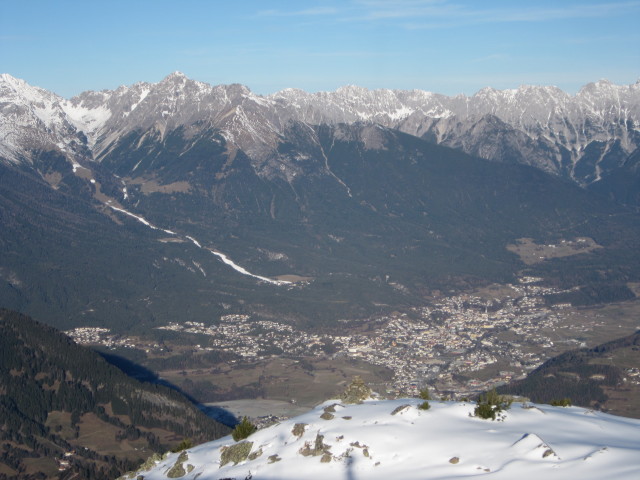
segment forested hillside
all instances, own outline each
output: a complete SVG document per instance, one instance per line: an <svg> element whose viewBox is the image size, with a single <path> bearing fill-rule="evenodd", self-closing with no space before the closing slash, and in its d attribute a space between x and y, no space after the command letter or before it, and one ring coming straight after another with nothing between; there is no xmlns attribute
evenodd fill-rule
<svg viewBox="0 0 640 480"><path fill-rule="evenodd" d="M65 335L28 317L9 310L0 310L0 478L71 478L75 472L85 479L108 479L136 466L153 452L164 452L186 438L199 442L215 439L228 433L228 428L210 419L177 392L162 386L140 382L129 377L91 350L77 345Z"/></svg>
<svg viewBox="0 0 640 480"><path fill-rule="evenodd" d="M500 388L498 392L525 396L535 402L544 403L560 402L564 400L577 405L588 407L594 407L620 415L640 417L640 331L631 335L593 347L570 351L550 359L533 371L524 379Z"/></svg>

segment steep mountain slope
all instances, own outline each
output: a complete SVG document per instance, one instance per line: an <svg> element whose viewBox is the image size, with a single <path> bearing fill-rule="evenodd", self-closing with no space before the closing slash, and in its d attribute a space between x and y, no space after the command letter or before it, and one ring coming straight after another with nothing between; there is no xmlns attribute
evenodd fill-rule
<svg viewBox="0 0 640 480"><path fill-rule="evenodd" d="M631 205L640 205L640 148L638 148L625 160L621 167L610 172L590 188L595 192L598 193L624 204Z"/></svg>
<svg viewBox="0 0 640 480"><path fill-rule="evenodd" d="M75 175L64 159L53 153L39 156L37 162L51 164L51 175L58 174L60 179L56 189L31 172L0 165L0 218L3 233L0 239L0 304L46 319L51 324L64 329L80 325L93 326L109 325L117 329L146 329L145 324L165 323L185 313L199 318L224 311L218 302L212 300L220 290L241 295L248 286L255 290L255 282L247 280L219 262L213 255L198 248L187 240L158 229L153 230L135 219L107 207L93 197L102 182L99 175L96 184Z"/></svg>
<svg viewBox="0 0 640 480"><path fill-rule="evenodd" d="M2 302L36 315L52 309L49 317L62 327L77 326L80 317L92 325L120 323L124 327L172 320L187 305L191 317L202 321L223 310L222 304L317 325L343 317L365 317L385 303L389 309L417 302L424 293L434 289L463 287L489 281L510 281L524 268L566 287L587 282L622 285L638 277L640 270L635 252L640 235L637 215L534 168L486 162L393 130L367 124L310 127L303 123L291 123L257 172L254 160L230 144L221 130L211 129L196 134L181 127L158 134L156 129L136 130L114 142L100 163L69 164L61 153L44 153L32 156L32 168L3 166L2 198L5 220ZM601 247L585 255L527 266L506 247L524 237L543 243L589 236ZM289 274L314 280L310 285L270 285L263 280ZM218 261L212 252L221 252L257 277L242 275ZM104 299L117 298L121 301L105 309ZM598 278L585 277L585 268L598 272Z"/></svg>
<svg viewBox="0 0 640 480"><path fill-rule="evenodd" d="M213 243L245 264L274 275L284 262L289 272L312 277L337 273L375 277L389 275L402 284L438 283L448 276L505 279L518 267L519 262L505 247L523 236L551 242L567 236L594 237L626 256L627 267L636 264L625 245L627 241L634 242L634 234L615 237L608 232L637 228L636 215L532 168L481 161L400 132L369 124L309 126L303 123L290 123L277 144L276 152L263 160L257 173L252 167L252 160L240 150L233 151L225 139L213 129L200 136L187 135L182 128L166 132L163 142L149 141L150 131L134 132L102 159L102 164L115 169L128 183L144 185L150 181L184 190L172 194L129 187L130 202L155 222L180 229L196 229L198 237ZM258 244L264 251L281 253L282 261L265 261L269 255L256 250ZM605 250L591 254L590 261L602 254L611 260ZM168 223L177 218L180 224Z"/></svg>
<svg viewBox="0 0 640 480"><path fill-rule="evenodd" d="M38 478L36 473L52 479L60 470L87 478L112 478L135 465L153 452L162 452L188 436L196 441L207 441L228 433L228 428L208 418L182 396L168 388L136 381L109 364L93 351L77 345L64 335L27 317L8 310L0 310L0 437L3 443L0 452L0 475L14 478Z"/></svg>
<svg viewBox="0 0 640 480"><path fill-rule="evenodd" d="M564 480L570 478L592 479L613 478L624 480L637 478L639 471L637 458L640 447L640 424L637 420L625 419L576 407L564 408L536 405L514 404L498 422L473 417L474 404L432 401L430 410L420 410L416 398L391 401L366 401L360 405L348 405L335 400L324 403L311 412L257 432L238 443L228 437L157 460L150 470L136 472L148 480L180 477L186 479L291 479L364 478L373 480L394 478L430 480L473 478L480 475L484 478L532 480L542 478Z"/></svg>
<svg viewBox="0 0 640 480"><path fill-rule="evenodd" d="M471 97L462 96L450 97L419 91L368 90L356 87L343 88L331 93L305 94L299 91L288 90L271 96L292 106L299 119L312 124L363 121L373 122L390 127L491 160L513 162L527 164L570 179L583 186L591 185L621 166L625 160L639 146L640 104L640 82L627 86L616 86L605 80L584 86L575 96L571 96L554 87L523 86L515 90L498 91L487 87Z"/></svg>
<svg viewBox="0 0 640 480"><path fill-rule="evenodd" d="M522 89L515 92L483 91L471 98L448 98L424 92L367 91L354 86L316 95L290 90L264 98L239 85L213 87L176 73L155 84L141 83L112 91L88 92L68 101L6 75L0 77L2 150L0 193L3 236L0 240L0 300L5 305L47 318L62 329L80 325L116 325L122 329L142 329L188 314L190 319L212 321L229 308L318 326L343 318L364 318L378 311L414 305L433 290L458 288L493 281L509 281L524 270L565 288L590 284L623 289L640 275L637 255L640 223L636 214L562 180L518 163L534 163L528 153L554 148L537 118L546 110L540 106L523 117L522 109L540 96L561 115L571 111L575 120L587 109L596 128L581 128L572 146L607 133L618 136L622 150L632 144L637 86L617 87L601 83L572 98L552 89ZM506 163L487 162L381 125L386 122L409 130L409 120L452 121L468 109L470 118L479 118L474 136L494 141L494 154ZM573 239L588 236L597 247L580 255L528 264L508 248L524 238L541 244ZM626 114L628 130L623 136L609 121ZM529 147L518 157L509 152L526 143ZM633 200L635 187L632 180L624 194ZM431 135L416 123L415 135ZM573 156L567 155L566 172L573 168ZM621 108L605 107L616 97ZM634 168L633 156L623 168ZM488 108L493 116L477 116Z"/></svg>
<svg viewBox="0 0 640 480"><path fill-rule="evenodd" d="M71 119L63 109L64 99L48 91L29 85L22 80L16 79L6 74L0 74L0 157L14 163L32 163L32 152L46 151L54 149L67 153L70 158L89 155L83 134L71 123Z"/></svg>

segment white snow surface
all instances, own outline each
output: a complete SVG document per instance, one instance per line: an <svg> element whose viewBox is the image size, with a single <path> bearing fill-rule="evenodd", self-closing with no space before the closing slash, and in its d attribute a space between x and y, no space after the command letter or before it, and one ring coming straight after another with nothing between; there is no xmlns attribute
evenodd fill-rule
<svg viewBox="0 0 640 480"><path fill-rule="evenodd" d="M210 249L212 254L220 258L222 262L234 269L236 271L244 275L275 285L286 285L292 282L281 280L275 280L252 273L235 263L224 254L220 252ZM109 208L122 213L135 219L146 226L154 230L161 230L166 233L172 235L177 235L177 233L167 229L163 229L152 224L144 218L134 214L122 208L106 203ZM186 238L199 248L202 248L201 243L192 237L187 235Z"/></svg>
<svg viewBox="0 0 640 480"><path fill-rule="evenodd" d="M604 479L635 480L640 479L640 421L614 416L577 407L567 408L515 403L501 421L483 420L472 416L475 404L432 401L429 411L416 408L421 401L415 398L387 401L370 400L360 405L342 405L339 400L328 401L308 413L254 433L244 441L252 442L251 453L262 452L257 458L220 466L222 448L236 444L230 436L189 449L182 466L188 473L180 478L206 480L227 478L261 480L324 480L328 479L365 480L436 480L482 478L509 480L600 480ZM158 462L150 471L140 472L146 480L166 479L168 471L178 462L179 454L175 453ZM300 451L308 444L313 450L319 434L322 442L330 452L330 461L321 463L321 456L303 456ZM325 408L335 404L334 419L326 420L321 418ZM297 423L306 424L304 434L298 437L291 432ZM394 415L394 410L407 405Z"/></svg>
<svg viewBox="0 0 640 480"><path fill-rule="evenodd" d="M282 280L275 280L265 277L254 274L248 271L244 268L238 265L231 260L224 254L220 252L214 250L210 250L212 254L220 258L222 262L229 266L240 273L244 275L252 277L271 284L280 285L290 284L291 282L286 281Z"/></svg>

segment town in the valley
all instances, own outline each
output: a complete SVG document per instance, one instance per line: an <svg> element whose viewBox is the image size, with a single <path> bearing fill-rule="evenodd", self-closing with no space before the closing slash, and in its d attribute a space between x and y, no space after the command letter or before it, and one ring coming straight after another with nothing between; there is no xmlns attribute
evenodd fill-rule
<svg viewBox="0 0 640 480"><path fill-rule="evenodd" d="M457 398L467 397L524 376L548 358L562 351L583 346L589 333L607 325L607 319L596 311L578 323L571 321L576 310L567 304L548 306L543 297L559 291L543 286L541 277L521 277L517 284L506 285L510 294L498 299L472 295L459 295L441 298L430 305L417 308L408 313L399 313L371 319L369 323L375 326L365 333L335 335L306 333L287 324L253 318L249 315L230 314L223 316L213 325L190 321L169 324L157 328L207 336L209 343L192 346L197 351L226 350L240 356L235 364L254 363L277 355L295 358L351 358L387 368L394 373L380 394L391 397L413 395L425 384L442 396ZM118 347L139 348L148 352L165 348L157 343L113 334L106 328L83 327L66 332L79 343L114 348ZM622 325L620 334L627 333ZM344 321L346 332L349 323Z"/></svg>

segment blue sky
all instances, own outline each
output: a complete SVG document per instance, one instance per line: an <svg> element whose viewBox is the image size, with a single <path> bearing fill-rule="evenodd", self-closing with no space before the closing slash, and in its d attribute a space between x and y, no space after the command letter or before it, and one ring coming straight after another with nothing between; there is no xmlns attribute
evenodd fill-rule
<svg viewBox="0 0 640 480"><path fill-rule="evenodd" d="M258 93L267 94L290 86L313 92L353 84L369 88L422 89L450 95L460 93L473 94L482 87L515 88L521 84L556 85L573 94L585 83L605 78L619 84L633 83L640 78L640 0L619 1L593 0L475 0L319 0L315 1L95 0L0 0L0 71L68 97L86 90L111 89L141 81L156 82L177 69L191 78L213 84L242 83Z"/></svg>

